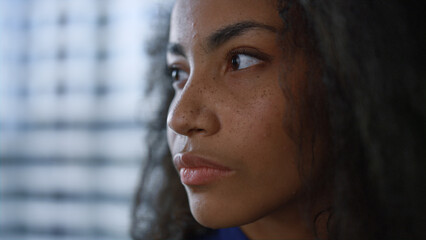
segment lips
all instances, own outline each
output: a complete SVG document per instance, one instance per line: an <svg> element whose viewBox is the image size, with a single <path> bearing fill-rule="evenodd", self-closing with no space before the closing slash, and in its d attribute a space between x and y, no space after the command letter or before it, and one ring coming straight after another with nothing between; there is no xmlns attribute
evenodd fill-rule
<svg viewBox="0 0 426 240"><path fill-rule="evenodd" d="M216 181L223 178L231 175L234 171L224 166L214 162L198 156L188 153L182 154L176 154L173 159L174 164L178 171L179 172L182 183L189 186L194 185L205 185Z"/></svg>

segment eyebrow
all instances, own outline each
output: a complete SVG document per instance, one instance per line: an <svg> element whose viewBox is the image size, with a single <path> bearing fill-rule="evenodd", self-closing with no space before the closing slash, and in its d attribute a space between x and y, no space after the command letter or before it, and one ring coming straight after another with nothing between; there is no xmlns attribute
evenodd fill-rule
<svg viewBox="0 0 426 240"><path fill-rule="evenodd" d="M226 26L218 30L208 37L207 44L209 50L213 50L217 48L233 38L237 37L250 30L257 29L264 29L275 33L278 31L275 27L261 23L253 21L244 21L240 22Z"/></svg>
<svg viewBox="0 0 426 240"><path fill-rule="evenodd" d="M207 37L207 49L210 51L214 50L233 38L237 37L250 30L257 29L263 29L275 33L278 31L275 27L261 23L253 21L243 21L234 24L228 25L214 32L214 33ZM168 43L167 50L169 53L186 57L185 53L184 48L180 43Z"/></svg>
<svg viewBox="0 0 426 240"><path fill-rule="evenodd" d="M186 55L184 49L182 45L177 43L168 43L167 48L167 52L168 52L175 55L179 55L185 57L186 57Z"/></svg>

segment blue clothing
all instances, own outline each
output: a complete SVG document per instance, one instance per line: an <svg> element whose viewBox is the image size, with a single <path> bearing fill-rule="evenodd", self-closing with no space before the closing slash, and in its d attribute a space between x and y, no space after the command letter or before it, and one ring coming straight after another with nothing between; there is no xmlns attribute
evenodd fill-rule
<svg viewBox="0 0 426 240"><path fill-rule="evenodd" d="M194 239L197 240L249 240L240 229L239 227L234 227L230 228L227 228L215 230L215 231L207 235Z"/></svg>

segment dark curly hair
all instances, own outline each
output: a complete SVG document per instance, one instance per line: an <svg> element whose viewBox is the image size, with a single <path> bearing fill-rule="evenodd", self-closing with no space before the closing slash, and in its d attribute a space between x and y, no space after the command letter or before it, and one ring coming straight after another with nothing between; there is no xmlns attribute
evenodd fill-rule
<svg viewBox="0 0 426 240"><path fill-rule="evenodd" d="M307 193L315 201L314 188L332 188L332 205L317 215L327 212L328 238L341 240L362 239L426 239L426 133L426 100L425 21L421 18L426 9L424 1L370 0L322 0L278 1L278 10L287 29L294 29L294 45L308 45L322 71L322 77L303 89L306 101L300 102L294 108L312 127L304 131L326 131L330 138L329 164L323 167L327 170L322 176L321 186L314 186L306 174L307 187L313 191ZM170 11L166 10L158 19L156 25L159 30L148 50L152 57L151 74L151 90L159 93L161 105L158 117L151 122L148 138L149 155L144 163L141 179L135 198L131 231L133 239L185 239L211 231L197 224L190 213L185 191L172 164L166 141L166 121L167 109L173 96L173 92L165 72L165 54ZM297 38L300 25L306 28L301 32L309 34L309 38ZM326 97L317 101L322 96L315 93L318 88L322 89ZM292 9L298 9L298 18L291 15ZM326 128L322 128L324 121L329 123Z"/></svg>

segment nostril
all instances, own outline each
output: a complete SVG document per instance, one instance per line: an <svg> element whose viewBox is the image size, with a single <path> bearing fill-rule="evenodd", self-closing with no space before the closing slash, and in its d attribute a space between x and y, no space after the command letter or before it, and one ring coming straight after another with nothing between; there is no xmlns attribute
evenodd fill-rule
<svg viewBox="0 0 426 240"><path fill-rule="evenodd" d="M189 132L196 133L201 133L205 131L205 129L199 128L194 128L189 130L191 131Z"/></svg>
<svg viewBox="0 0 426 240"><path fill-rule="evenodd" d="M193 128L189 129L185 135L189 136L200 135L198 134L203 134L207 131L205 129L201 128Z"/></svg>

